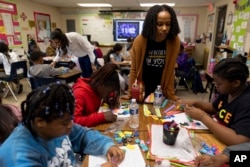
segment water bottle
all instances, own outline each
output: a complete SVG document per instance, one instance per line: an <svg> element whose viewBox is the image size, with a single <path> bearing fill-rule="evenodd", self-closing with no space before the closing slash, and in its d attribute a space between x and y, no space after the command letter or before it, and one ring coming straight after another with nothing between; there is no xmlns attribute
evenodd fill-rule
<svg viewBox="0 0 250 167"><path fill-rule="evenodd" d="M212 74L215 66L216 64L216 62L214 58L213 57L210 61L209 68L208 70L209 74Z"/></svg>
<svg viewBox="0 0 250 167"><path fill-rule="evenodd" d="M162 90L160 85L158 85L154 93L154 104L153 104L155 108L160 108L162 103L162 99L163 95Z"/></svg>
<svg viewBox="0 0 250 167"><path fill-rule="evenodd" d="M136 101L136 99L132 99L130 105L129 104L130 117L129 124L130 128L135 129L139 127L139 106Z"/></svg>

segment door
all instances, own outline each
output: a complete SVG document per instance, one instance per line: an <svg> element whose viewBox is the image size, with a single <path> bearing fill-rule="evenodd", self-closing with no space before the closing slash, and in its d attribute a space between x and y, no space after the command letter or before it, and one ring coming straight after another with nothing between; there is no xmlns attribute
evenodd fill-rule
<svg viewBox="0 0 250 167"><path fill-rule="evenodd" d="M226 19L227 5L225 6L219 7L218 17L216 31L215 37L215 41L214 45L216 46L220 46L221 45L224 31L225 19ZM216 47L214 47L214 53L213 55L215 56L217 51L218 51Z"/></svg>

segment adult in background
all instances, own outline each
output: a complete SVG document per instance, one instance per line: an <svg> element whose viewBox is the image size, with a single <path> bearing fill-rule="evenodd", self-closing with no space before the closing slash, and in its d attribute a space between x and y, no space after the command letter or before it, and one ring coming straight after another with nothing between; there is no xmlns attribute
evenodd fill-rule
<svg viewBox="0 0 250 167"><path fill-rule="evenodd" d="M56 56L53 61L52 65L53 65L57 62L58 62L61 56L66 56L70 58L76 65L79 65L82 72L82 76L86 78L88 78L91 74L93 72L92 67L94 70L96 69L94 65L95 57L94 52L94 48L88 40L83 36L76 32L63 33L60 29L57 29L51 33L51 40L57 47L57 52Z"/></svg>
<svg viewBox="0 0 250 167"><path fill-rule="evenodd" d="M142 33L135 38L130 52L132 64L131 65L129 87L129 92L128 96L124 96L124 98L131 98L131 90L132 86L136 79L144 81L145 89L145 98L156 89L157 85L161 85L163 91L163 95L167 98L173 100L179 99L175 96L174 85L174 75L176 60L179 53L180 44L180 40L178 36L180 30L176 15L173 9L166 5L155 5L149 9L144 22Z"/></svg>

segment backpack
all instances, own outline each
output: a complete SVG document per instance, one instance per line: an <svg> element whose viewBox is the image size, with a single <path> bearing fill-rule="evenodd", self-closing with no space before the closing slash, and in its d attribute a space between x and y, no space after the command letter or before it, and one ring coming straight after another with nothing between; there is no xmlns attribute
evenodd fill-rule
<svg viewBox="0 0 250 167"><path fill-rule="evenodd" d="M199 71L197 70L194 75L194 78L192 84L192 91L195 93L199 93L197 92L204 93L205 91L205 90L202 83Z"/></svg>

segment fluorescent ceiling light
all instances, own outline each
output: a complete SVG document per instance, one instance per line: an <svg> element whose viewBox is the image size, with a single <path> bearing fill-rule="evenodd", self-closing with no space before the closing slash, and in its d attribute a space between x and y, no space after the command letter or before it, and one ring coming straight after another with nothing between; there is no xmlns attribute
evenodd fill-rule
<svg viewBox="0 0 250 167"><path fill-rule="evenodd" d="M155 5L163 5L164 4L170 6L175 6L175 3L140 3L140 6L143 7L151 7Z"/></svg>
<svg viewBox="0 0 250 167"><path fill-rule="evenodd" d="M79 3L76 5L83 7L112 7L112 5L107 3Z"/></svg>

